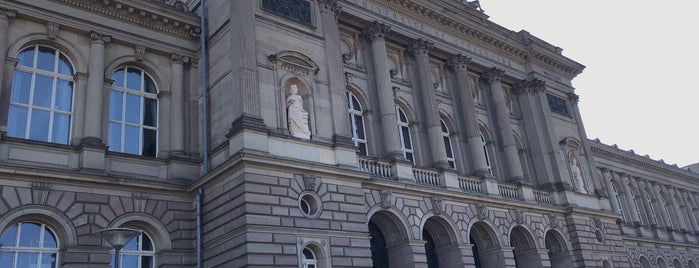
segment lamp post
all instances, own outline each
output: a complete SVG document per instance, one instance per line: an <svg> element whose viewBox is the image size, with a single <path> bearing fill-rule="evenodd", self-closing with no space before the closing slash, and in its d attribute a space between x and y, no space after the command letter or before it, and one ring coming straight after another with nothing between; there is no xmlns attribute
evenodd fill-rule
<svg viewBox="0 0 699 268"><path fill-rule="evenodd" d="M134 238L140 235L141 231L136 229L126 228L107 228L99 231L100 236L102 236L110 245L115 251L115 257L114 268L120 268L120 250L128 243Z"/></svg>

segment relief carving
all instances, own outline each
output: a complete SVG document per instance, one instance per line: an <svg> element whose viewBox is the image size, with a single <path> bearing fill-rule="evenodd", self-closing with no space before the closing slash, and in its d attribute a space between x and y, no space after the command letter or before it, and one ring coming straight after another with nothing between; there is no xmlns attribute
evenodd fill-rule
<svg viewBox="0 0 699 268"><path fill-rule="evenodd" d="M382 208L386 209L390 208L391 204L391 194L392 194L391 190L380 190L381 206Z"/></svg>
<svg viewBox="0 0 699 268"><path fill-rule="evenodd" d="M308 191L315 191L316 181L316 176L314 175L303 175L303 177L304 189Z"/></svg>

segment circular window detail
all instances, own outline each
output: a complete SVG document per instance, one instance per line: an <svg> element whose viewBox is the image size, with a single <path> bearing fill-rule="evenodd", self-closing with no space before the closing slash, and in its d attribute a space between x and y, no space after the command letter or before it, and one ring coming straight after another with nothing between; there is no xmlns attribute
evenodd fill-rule
<svg viewBox="0 0 699 268"><path fill-rule="evenodd" d="M600 230L596 230L595 233L596 240L600 243L603 243L604 241L604 237L603 233Z"/></svg>
<svg viewBox="0 0 699 268"><path fill-rule="evenodd" d="M301 211L305 216L310 217L315 217L319 215L320 213L320 202L318 198L314 195L310 194L302 194L299 200L299 207Z"/></svg>

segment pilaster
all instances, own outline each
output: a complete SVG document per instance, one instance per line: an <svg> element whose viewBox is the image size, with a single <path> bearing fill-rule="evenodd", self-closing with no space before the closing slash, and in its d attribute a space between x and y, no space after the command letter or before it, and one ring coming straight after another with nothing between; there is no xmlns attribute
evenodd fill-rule
<svg viewBox="0 0 699 268"><path fill-rule="evenodd" d="M90 34L91 42L89 55L88 74L85 107L85 125L84 137L82 141L82 145L92 145L103 146L102 138L103 112L104 75L104 69L105 47L111 40L111 36L92 31Z"/></svg>
<svg viewBox="0 0 699 268"><path fill-rule="evenodd" d="M0 62L0 110L3 112L0 112L0 135L4 135L7 130L7 111L9 108L10 86L12 78L12 72L17 63L16 59L9 61L5 60L5 62ZM8 37L10 25L16 16L16 11L3 8L0 8L0 60L6 59L9 42Z"/></svg>
<svg viewBox="0 0 699 268"><path fill-rule="evenodd" d="M169 130L167 129L163 129L170 132L170 150L169 154L183 156L185 153L184 135L185 131L184 126L185 117L184 106L184 66L189 63L190 59L191 58L174 53L171 56L171 77L170 81L171 101L170 126Z"/></svg>
<svg viewBox="0 0 699 268"><path fill-rule="evenodd" d="M88 86L88 74L84 73L76 73L72 76L75 83L73 113L73 118L71 144L74 145L78 145L82 144L82 140L84 136L85 111L86 99L86 93Z"/></svg>

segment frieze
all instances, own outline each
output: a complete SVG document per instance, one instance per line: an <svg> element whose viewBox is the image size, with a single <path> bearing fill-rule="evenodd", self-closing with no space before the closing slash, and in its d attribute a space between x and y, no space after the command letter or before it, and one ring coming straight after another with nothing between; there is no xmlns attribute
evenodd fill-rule
<svg viewBox="0 0 699 268"><path fill-rule="evenodd" d="M311 15L311 7L309 2L305 0L262 0L262 9L269 12L273 13L288 19L292 21L300 23L308 26L312 26ZM332 1L325 1L326 3Z"/></svg>

